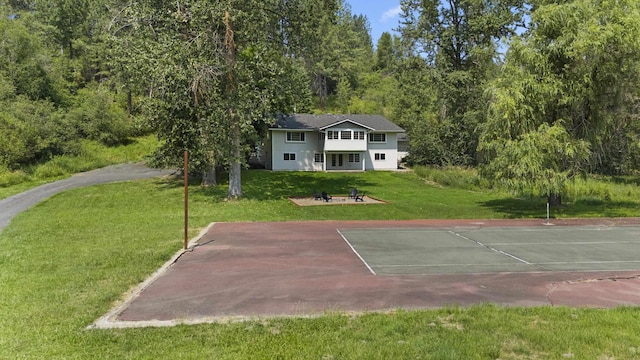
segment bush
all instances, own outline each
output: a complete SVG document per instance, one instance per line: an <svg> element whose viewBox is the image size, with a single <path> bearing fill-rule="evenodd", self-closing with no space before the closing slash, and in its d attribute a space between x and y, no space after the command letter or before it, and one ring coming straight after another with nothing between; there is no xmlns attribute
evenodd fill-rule
<svg viewBox="0 0 640 360"><path fill-rule="evenodd" d="M56 155L67 153L72 153L78 149L73 129L65 123L65 118L61 112L55 109L52 103L45 101L32 101L24 97L16 97L13 101L0 102L3 111L0 115L0 163L9 169L13 170L25 165L48 159Z"/></svg>
<svg viewBox="0 0 640 360"><path fill-rule="evenodd" d="M80 132L81 136L92 140L96 140L106 145L112 146L125 143L131 134L133 129L126 113L122 108L118 106L109 92L101 87L85 88L78 91L76 107L69 112L69 119L76 127Z"/></svg>
<svg viewBox="0 0 640 360"><path fill-rule="evenodd" d="M10 171L7 167L0 166L0 187L6 187L14 185L19 184L27 180L27 175L22 171Z"/></svg>
<svg viewBox="0 0 640 360"><path fill-rule="evenodd" d="M463 167L445 167L441 168L437 167L431 167L419 166L414 168L414 170L418 176L427 180L444 186L469 190L475 190L488 189L490 187L487 181L479 176L476 169Z"/></svg>

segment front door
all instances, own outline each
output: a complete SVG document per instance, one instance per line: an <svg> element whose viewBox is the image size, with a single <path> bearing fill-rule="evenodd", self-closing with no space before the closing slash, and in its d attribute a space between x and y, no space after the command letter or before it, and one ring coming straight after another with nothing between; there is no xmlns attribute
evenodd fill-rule
<svg viewBox="0 0 640 360"><path fill-rule="evenodd" d="M343 167L343 154L331 154L331 169L339 169Z"/></svg>

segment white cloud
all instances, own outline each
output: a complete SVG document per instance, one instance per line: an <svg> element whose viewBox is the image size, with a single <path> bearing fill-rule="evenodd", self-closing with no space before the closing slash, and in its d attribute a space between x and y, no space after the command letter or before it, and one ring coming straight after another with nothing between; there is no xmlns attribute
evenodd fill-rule
<svg viewBox="0 0 640 360"><path fill-rule="evenodd" d="M383 23L396 17L401 13L401 7L399 4L397 7L387 10L382 16L380 20Z"/></svg>

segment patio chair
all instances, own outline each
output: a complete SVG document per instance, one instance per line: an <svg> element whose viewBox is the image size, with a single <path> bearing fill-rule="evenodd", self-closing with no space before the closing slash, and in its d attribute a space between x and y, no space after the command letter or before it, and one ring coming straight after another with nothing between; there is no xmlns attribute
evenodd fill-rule
<svg viewBox="0 0 640 360"><path fill-rule="evenodd" d="M332 200L332 196L328 195L325 191L323 191L321 196L324 201L327 202L331 201Z"/></svg>
<svg viewBox="0 0 640 360"><path fill-rule="evenodd" d="M316 190L318 189L314 189L313 193L314 199L315 200L322 200L322 195Z"/></svg>
<svg viewBox="0 0 640 360"><path fill-rule="evenodd" d="M357 188L353 188L351 191L351 192L348 197L349 198L353 198L354 200L357 196L358 192Z"/></svg>
<svg viewBox="0 0 640 360"><path fill-rule="evenodd" d="M364 193L363 191L360 195L356 195L355 200L357 202L359 201L364 202L365 191Z"/></svg>

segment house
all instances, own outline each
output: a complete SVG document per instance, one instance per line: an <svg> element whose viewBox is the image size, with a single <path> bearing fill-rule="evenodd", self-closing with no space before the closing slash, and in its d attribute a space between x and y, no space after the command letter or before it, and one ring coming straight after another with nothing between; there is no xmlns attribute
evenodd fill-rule
<svg viewBox="0 0 640 360"><path fill-rule="evenodd" d="M279 116L274 126L269 129L269 133L263 147L263 157L266 169L277 170L318 171L347 170L357 171L374 170L392 170L398 167L398 135L404 134L404 130L381 115L331 115L295 114L297 115Z"/></svg>

